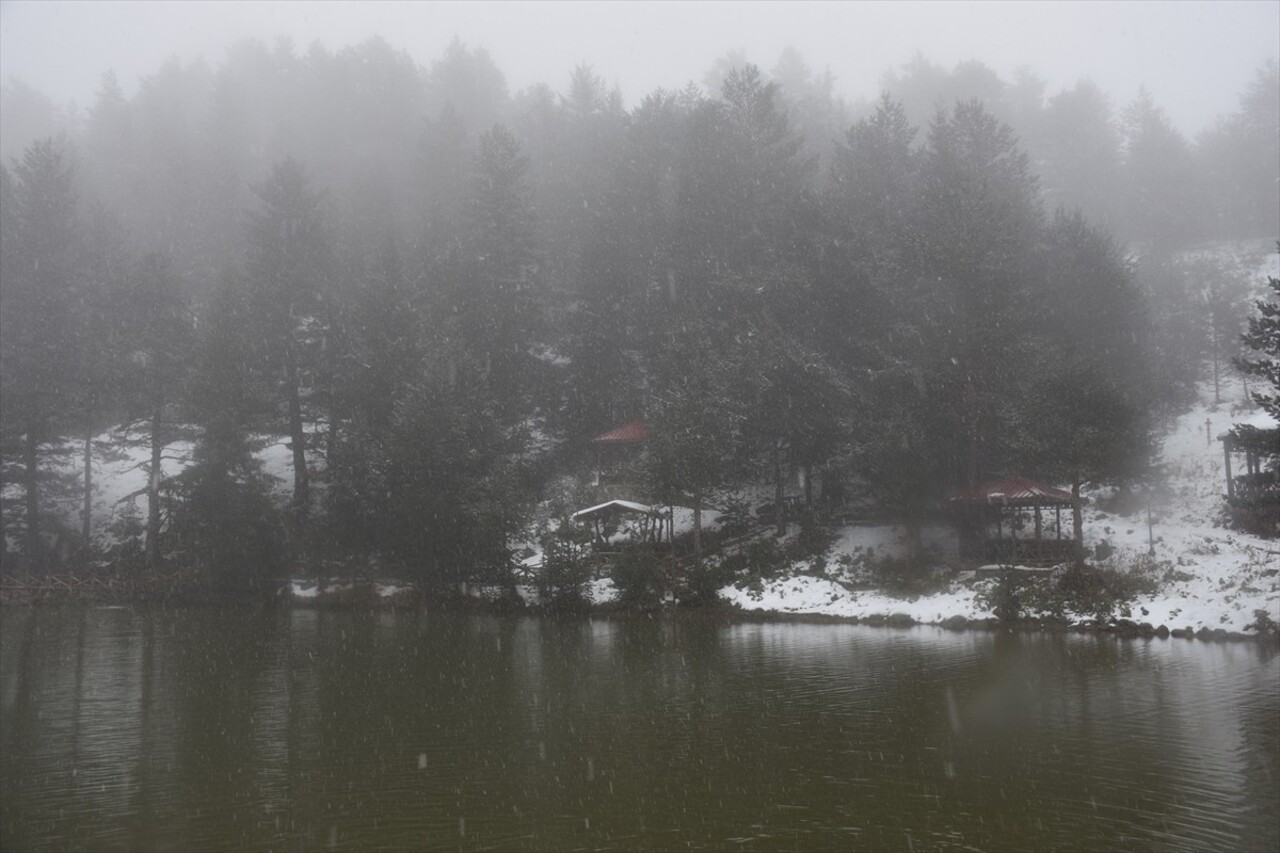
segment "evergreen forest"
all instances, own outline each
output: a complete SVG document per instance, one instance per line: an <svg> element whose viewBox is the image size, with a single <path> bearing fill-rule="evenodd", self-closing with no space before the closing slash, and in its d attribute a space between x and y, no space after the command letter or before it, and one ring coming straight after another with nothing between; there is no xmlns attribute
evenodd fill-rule
<svg viewBox="0 0 1280 853"><path fill-rule="evenodd" d="M566 70L565 79L512 93L486 50L456 42L425 68L380 38L340 50L242 41L219 63L168 61L128 96L109 72L88 109L71 114L16 80L4 85L0 180L0 493L6 571L98 565L189 568L229 591L331 563L378 565L432 587L504 577L564 473L583 467L593 435L642 417L655 437L645 463L649 493L664 503L711 506L725 490L802 471L807 508L856 503L918 531L953 488L1014 472L1072 488L1153 478L1161 424L1240 355L1252 288L1196 246L1280 237L1280 71L1270 62L1196 139L1184 137L1149 93L1115 105L1089 80L1055 92L1029 70L1006 80L976 61L945 69L920 56L884 76L879 98L851 103L792 50L768 69L729 57L712 64L705 80L628 104L585 64ZM135 449L148 476L127 529L103 538L92 519L96 461ZM261 449L284 440L291 477L280 483L263 467Z"/></svg>

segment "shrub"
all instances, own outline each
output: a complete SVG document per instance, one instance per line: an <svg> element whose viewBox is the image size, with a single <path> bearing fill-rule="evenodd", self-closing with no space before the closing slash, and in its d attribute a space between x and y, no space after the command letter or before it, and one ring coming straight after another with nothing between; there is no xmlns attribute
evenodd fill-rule
<svg viewBox="0 0 1280 853"><path fill-rule="evenodd" d="M658 605L661 601L664 586L661 560L652 546L638 546L626 550L618 557L612 568L611 576L619 592L619 600L624 606L647 608Z"/></svg>
<svg viewBox="0 0 1280 853"><path fill-rule="evenodd" d="M697 606L719 602L719 590L734 581L733 573L725 569L721 561L709 560L698 566L691 567L681 587L680 596L682 603Z"/></svg>
<svg viewBox="0 0 1280 853"><path fill-rule="evenodd" d="M1245 628L1257 630L1259 636L1264 637L1272 637L1280 635L1280 626L1266 609L1255 609L1253 614L1256 620Z"/></svg>
<svg viewBox="0 0 1280 853"><path fill-rule="evenodd" d="M721 501L722 509L717 519L721 530L726 537L734 537L744 534L750 529L753 522L749 504L744 498L730 497Z"/></svg>
<svg viewBox="0 0 1280 853"><path fill-rule="evenodd" d="M584 589L591 576L590 547L590 533L567 523L542 537L543 565L536 584L542 605L551 609L569 609L582 606L585 600Z"/></svg>
<svg viewBox="0 0 1280 853"><path fill-rule="evenodd" d="M994 583L979 591L975 596L975 603L981 608L992 611L1000 622L1006 624L1020 620L1024 614L1023 592L1027 581L1014 570L1005 568L997 577Z"/></svg>
<svg viewBox="0 0 1280 853"><path fill-rule="evenodd" d="M1106 623L1118 615L1128 617L1128 605L1138 594L1156 591L1156 583L1151 577L1118 571L1114 569L1086 565L1068 567L1053 583L1029 588L1023 596L1024 602L1031 607L1058 617L1063 617L1069 612L1091 618L1098 623Z"/></svg>
<svg viewBox="0 0 1280 853"><path fill-rule="evenodd" d="M118 568L135 569L145 565L145 529L136 501L130 499L121 509L116 519L112 521L107 530L109 543L103 555L108 562Z"/></svg>
<svg viewBox="0 0 1280 853"><path fill-rule="evenodd" d="M762 537L752 542L743 550L746 560L746 568L750 575L766 580L771 580L783 572L789 563L788 556L773 537Z"/></svg>
<svg viewBox="0 0 1280 853"><path fill-rule="evenodd" d="M1280 499L1273 498L1269 501L1260 500L1246 501L1240 500L1226 508L1227 523L1231 528L1264 538L1280 538Z"/></svg>
<svg viewBox="0 0 1280 853"><path fill-rule="evenodd" d="M807 510L800 516L800 529L798 535L787 545L787 556L794 560L801 560L813 557L823 558L830 549L836 537L821 521L816 513Z"/></svg>
<svg viewBox="0 0 1280 853"><path fill-rule="evenodd" d="M918 558L914 567L909 567L906 558L884 555L878 557L869 555L867 563L876 585L887 593L901 597L915 596L932 594L945 590L950 584L949 576L945 572L924 570L922 567L928 564L925 556Z"/></svg>

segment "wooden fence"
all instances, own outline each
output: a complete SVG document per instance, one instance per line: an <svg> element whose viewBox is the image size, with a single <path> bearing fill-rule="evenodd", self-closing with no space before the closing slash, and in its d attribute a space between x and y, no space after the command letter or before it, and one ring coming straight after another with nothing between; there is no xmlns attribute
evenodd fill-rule
<svg viewBox="0 0 1280 853"><path fill-rule="evenodd" d="M182 589L194 586L197 582L196 574L188 569L168 572L127 573L107 571L90 571L37 574L0 574L0 602L26 602L52 598L99 600L103 599L116 600L166 596Z"/></svg>

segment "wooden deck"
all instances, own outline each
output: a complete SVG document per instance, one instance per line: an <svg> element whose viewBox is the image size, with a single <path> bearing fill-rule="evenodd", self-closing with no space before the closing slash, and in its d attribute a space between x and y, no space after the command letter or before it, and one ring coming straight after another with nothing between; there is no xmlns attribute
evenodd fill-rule
<svg viewBox="0 0 1280 853"><path fill-rule="evenodd" d="M962 559L991 564L1017 564L1031 566L1050 566L1072 561L1075 557L1075 542L1070 539L1042 539L1038 541L1031 539L977 541L962 552Z"/></svg>

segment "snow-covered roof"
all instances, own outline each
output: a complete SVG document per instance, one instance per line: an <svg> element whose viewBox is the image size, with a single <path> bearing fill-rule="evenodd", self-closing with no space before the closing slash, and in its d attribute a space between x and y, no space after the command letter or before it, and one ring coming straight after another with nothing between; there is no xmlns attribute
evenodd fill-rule
<svg viewBox="0 0 1280 853"><path fill-rule="evenodd" d="M657 517L662 516L662 512L650 506L627 500L613 500L575 512L570 518L576 519L600 513L612 509L645 514Z"/></svg>
<svg viewBox="0 0 1280 853"><path fill-rule="evenodd" d="M592 443L603 444L611 444L632 443L646 441L650 436L646 425L643 420L638 419L626 423L599 435L592 439Z"/></svg>
<svg viewBox="0 0 1280 853"><path fill-rule="evenodd" d="M1071 492L1016 476L1009 476L982 483L972 488L958 490L951 498L951 502L972 503L987 503L1029 506L1037 504L1042 505L1069 505L1072 500Z"/></svg>

